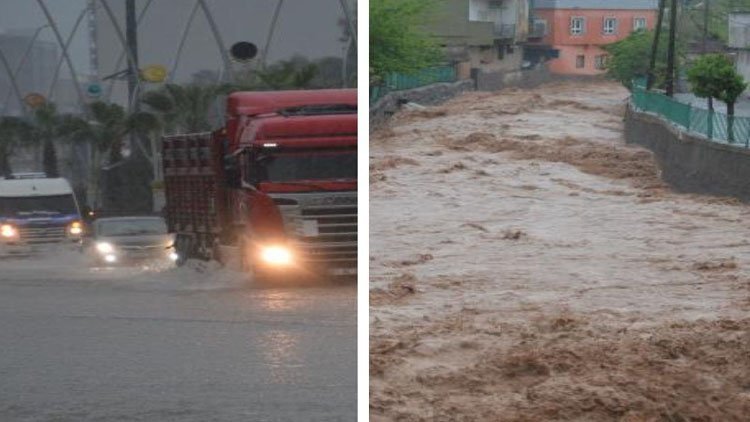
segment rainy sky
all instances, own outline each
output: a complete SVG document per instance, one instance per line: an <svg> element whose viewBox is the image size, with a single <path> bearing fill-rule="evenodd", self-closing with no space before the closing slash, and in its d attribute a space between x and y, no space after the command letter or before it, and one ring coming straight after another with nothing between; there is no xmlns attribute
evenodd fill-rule
<svg viewBox="0 0 750 422"><path fill-rule="evenodd" d="M312 58L328 56L341 56L342 44L338 39L342 29L336 24L342 16L338 0L285 0L272 46L269 50L269 60L273 61L299 54ZM254 42L260 46L264 44L277 0L208 0L208 5L214 13L227 44L242 40ZM153 0L149 14L143 21L140 43L144 46L146 60L155 61L162 57L164 62L168 62L178 40L193 4L193 0ZM1 0L0 5L0 31L24 29L31 33L38 27L47 23L35 0ZM190 71L207 63L206 68L216 67L209 64L219 56L203 57L191 57L189 51L200 51L199 46L214 42L209 33L205 19L199 15L190 29L186 45L185 67ZM57 20L63 37L67 37L78 15L86 4L86 0L46 0L46 3ZM84 23L73 44L71 52L80 73L89 73L88 34ZM54 41L54 34L46 28L39 38ZM122 8L123 1L110 1L112 8ZM139 9L148 0L138 0Z"/></svg>

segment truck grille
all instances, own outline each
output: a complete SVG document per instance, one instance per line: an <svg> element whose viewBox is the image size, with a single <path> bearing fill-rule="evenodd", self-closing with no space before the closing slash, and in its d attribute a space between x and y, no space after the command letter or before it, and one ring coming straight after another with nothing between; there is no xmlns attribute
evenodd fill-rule
<svg viewBox="0 0 750 422"><path fill-rule="evenodd" d="M125 251L146 252L154 251L156 250L167 249L167 247L158 243L157 245L119 245L118 248Z"/></svg>
<svg viewBox="0 0 750 422"><path fill-rule="evenodd" d="M300 224L296 224L297 247L302 251L302 260L312 263L325 263L338 267L355 267L357 260L357 205L340 205L338 206L306 206L299 210L299 217ZM303 226L312 223L317 229L317 234L312 236L299 228Z"/></svg>
<svg viewBox="0 0 750 422"><path fill-rule="evenodd" d="M23 227L19 228L19 234L22 242L35 243L45 243L60 242L66 240L66 228L64 227L45 227L41 228Z"/></svg>

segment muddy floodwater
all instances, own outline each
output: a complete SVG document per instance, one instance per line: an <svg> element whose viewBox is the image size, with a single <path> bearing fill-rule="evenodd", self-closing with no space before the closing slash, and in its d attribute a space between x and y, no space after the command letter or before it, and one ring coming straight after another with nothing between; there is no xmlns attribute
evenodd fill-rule
<svg viewBox="0 0 750 422"><path fill-rule="evenodd" d="M372 136L370 193L371 411L373 421L575 420L590 421L715 421L748 420L750 396L750 208L731 199L676 193L661 183L657 166L648 150L624 144L622 121L628 93L616 83L554 83L531 90L506 90L495 93L467 93L440 106L404 111Z"/></svg>

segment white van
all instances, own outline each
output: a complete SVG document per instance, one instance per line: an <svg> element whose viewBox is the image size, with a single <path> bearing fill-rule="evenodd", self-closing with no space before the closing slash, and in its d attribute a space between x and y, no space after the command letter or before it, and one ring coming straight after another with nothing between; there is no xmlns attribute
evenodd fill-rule
<svg viewBox="0 0 750 422"><path fill-rule="evenodd" d="M60 178L32 177L17 177L19 178L0 179L0 244L9 245L25 245L80 240L83 230L80 211L74 192L67 180Z"/></svg>

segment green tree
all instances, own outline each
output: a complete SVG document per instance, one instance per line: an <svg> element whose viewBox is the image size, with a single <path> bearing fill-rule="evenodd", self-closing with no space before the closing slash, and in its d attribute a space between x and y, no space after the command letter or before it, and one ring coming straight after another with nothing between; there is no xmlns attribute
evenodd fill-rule
<svg viewBox="0 0 750 422"><path fill-rule="evenodd" d="M747 84L741 75L736 71L732 62L729 58L721 54L712 54L699 57L687 72L688 80L695 95L702 98L707 98L709 111L709 136L712 137L713 108L713 97L727 104L728 130L728 141L734 141L734 125L735 105L738 98L746 88Z"/></svg>
<svg viewBox="0 0 750 422"><path fill-rule="evenodd" d="M62 117L58 112L54 103L46 103L34 109L30 121L30 125L29 138L32 142L42 146L42 168L48 177L59 177L59 172L57 152L55 142L60 136L60 130L62 121Z"/></svg>
<svg viewBox="0 0 750 422"><path fill-rule="evenodd" d="M212 129L211 118L211 110L219 96L228 90L227 86L207 84L192 84L186 85L166 84L161 89L147 92L141 96L141 103L147 105L150 112L160 119L162 128L165 133L189 133L206 131Z"/></svg>
<svg viewBox="0 0 750 422"><path fill-rule="evenodd" d="M709 38L725 42L728 40L728 16L731 11L746 11L750 10L750 0L708 0L710 6L708 32ZM684 15L681 19L682 24L679 33L679 37L701 43L703 34L706 0L685 0L684 6L681 10Z"/></svg>
<svg viewBox="0 0 750 422"><path fill-rule="evenodd" d="M23 141L28 140L31 132L31 125L20 118L7 116L0 118L0 175L8 177L12 174L12 169L10 160L17 148L22 145Z"/></svg>
<svg viewBox="0 0 750 422"><path fill-rule="evenodd" d="M442 53L437 43L428 33L421 29L429 17L429 13L435 10L437 0L371 0L369 4L370 36L370 69L373 75L379 79L392 72L413 73L421 69L434 65L442 59Z"/></svg>
<svg viewBox="0 0 750 422"><path fill-rule="evenodd" d="M620 82L632 91L632 82L634 78L648 75L654 35L654 31L638 31L631 34L626 38L603 47L609 56L607 62L607 75L611 78ZM666 35L660 38L655 71L655 87L662 87L664 83L666 74L667 40Z"/></svg>
<svg viewBox="0 0 750 422"><path fill-rule="evenodd" d="M295 57L290 60L281 61L261 71L256 71L256 75L262 84L254 88L278 90L287 89L302 89L311 87L312 82L318 73L318 67L315 63L311 63L301 57Z"/></svg>
<svg viewBox="0 0 750 422"><path fill-rule="evenodd" d="M159 123L154 116L148 113L142 112L129 115L122 106L103 102L93 102L88 107L88 118L69 115L63 117L60 128L60 134L70 141L89 145L89 176L87 182L87 199L92 206L99 207L101 194L100 187L100 170L106 164L115 164L123 160L122 152L123 142L126 135L134 131L141 133L152 131L159 127Z"/></svg>

